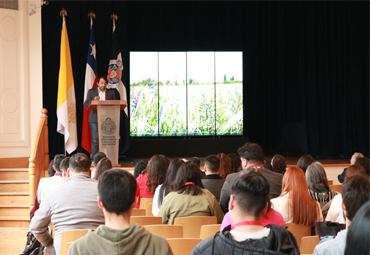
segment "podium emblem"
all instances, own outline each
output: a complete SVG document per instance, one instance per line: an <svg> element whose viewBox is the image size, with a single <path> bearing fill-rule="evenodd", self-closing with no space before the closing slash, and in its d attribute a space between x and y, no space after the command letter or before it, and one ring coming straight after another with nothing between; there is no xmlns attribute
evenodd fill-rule
<svg viewBox="0 0 370 255"><path fill-rule="evenodd" d="M102 132L106 135L111 135L115 133L116 129L116 124L115 122L111 120L112 119L108 117L107 119L106 117L106 120L102 122L101 127Z"/></svg>

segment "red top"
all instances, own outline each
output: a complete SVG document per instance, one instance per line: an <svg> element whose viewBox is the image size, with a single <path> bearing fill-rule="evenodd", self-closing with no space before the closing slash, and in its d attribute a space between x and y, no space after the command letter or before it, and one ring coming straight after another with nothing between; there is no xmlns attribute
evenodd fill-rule
<svg viewBox="0 0 370 255"><path fill-rule="evenodd" d="M138 200L136 208L140 208L140 202L141 198L153 198L153 194L146 190L147 186L146 184L147 180L148 179L147 174L141 174L136 178L137 184L136 196L138 197Z"/></svg>

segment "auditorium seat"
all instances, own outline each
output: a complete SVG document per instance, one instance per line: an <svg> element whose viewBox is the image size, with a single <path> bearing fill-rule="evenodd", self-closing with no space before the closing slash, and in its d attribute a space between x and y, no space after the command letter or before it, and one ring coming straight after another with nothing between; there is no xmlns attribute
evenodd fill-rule
<svg viewBox="0 0 370 255"><path fill-rule="evenodd" d="M156 234L160 235L166 238L182 238L183 236L183 226L176 225L172 225L160 224L158 225L146 225L142 226L144 227L149 231Z"/></svg>
<svg viewBox="0 0 370 255"><path fill-rule="evenodd" d="M209 225L202 225L201 227L200 234L200 238L203 240L209 237L213 236L220 230L221 226L221 224L211 224Z"/></svg>
<svg viewBox="0 0 370 255"><path fill-rule="evenodd" d="M199 238L167 238L167 242L168 242L171 248L174 255L190 255L195 246L203 240Z"/></svg>
<svg viewBox="0 0 370 255"><path fill-rule="evenodd" d="M132 216L130 219L130 224L134 224L135 223L142 226L145 225L149 225L162 224L162 217L148 216Z"/></svg>
<svg viewBox="0 0 370 255"><path fill-rule="evenodd" d="M320 241L318 234L314 236L306 236L302 237L301 242L300 248L300 252L306 254L313 254L313 252L317 244L318 245Z"/></svg>
<svg viewBox="0 0 370 255"><path fill-rule="evenodd" d="M174 225L182 225L183 227L183 234L184 238L199 238L200 236L200 230L202 225L218 224L217 223L217 217L213 216L191 216L187 217L178 217L174 219Z"/></svg>
<svg viewBox="0 0 370 255"><path fill-rule="evenodd" d="M296 239L298 246L299 248L300 246L302 237L307 236L311 236L311 226L309 226L298 224L287 224L288 230L293 234Z"/></svg>
<svg viewBox="0 0 370 255"><path fill-rule="evenodd" d="M146 216L146 210L144 209L133 208L131 216Z"/></svg>
<svg viewBox="0 0 370 255"><path fill-rule="evenodd" d="M148 204L153 203L153 198L141 198L140 203L140 209L144 209L147 210L148 206ZM148 210L146 213L147 216L149 216Z"/></svg>
<svg viewBox="0 0 370 255"><path fill-rule="evenodd" d="M66 255L68 251L70 244L68 246L68 243L71 243L81 237L85 236L89 230L90 229L77 229L73 230L67 230L62 232L61 244L61 248L60 255Z"/></svg>
<svg viewBox="0 0 370 255"><path fill-rule="evenodd" d="M332 190L336 191L340 193L341 193L342 184L338 184L334 185L329 185L329 189Z"/></svg>

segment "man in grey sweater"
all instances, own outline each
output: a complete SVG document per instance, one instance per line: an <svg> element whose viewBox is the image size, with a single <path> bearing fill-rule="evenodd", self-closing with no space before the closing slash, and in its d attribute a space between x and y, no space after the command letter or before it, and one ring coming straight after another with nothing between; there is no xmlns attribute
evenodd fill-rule
<svg viewBox="0 0 370 255"><path fill-rule="evenodd" d="M88 156L81 153L77 153L70 158L68 174L69 178L61 185L49 191L47 195L32 219L30 226L30 230L35 236L46 248L44 254L59 255L61 247L61 240L62 232L66 230L79 229L92 229L97 228L100 224L104 224L104 217L102 209L99 208L97 201L98 192L97 189L97 181L90 178L90 168L91 162ZM54 238L49 234L48 229L50 222L54 225Z"/></svg>

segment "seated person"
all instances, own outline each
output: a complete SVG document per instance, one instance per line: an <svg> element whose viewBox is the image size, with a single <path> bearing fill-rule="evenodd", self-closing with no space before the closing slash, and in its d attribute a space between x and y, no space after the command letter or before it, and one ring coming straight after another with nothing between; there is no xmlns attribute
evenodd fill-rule
<svg viewBox="0 0 370 255"><path fill-rule="evenodd" d="M350 164L353 165L354 165L357 159L365 156L361 153L357 152L355 152L352 156L350 160ZM343 183L345 178L345 174L347 169L346 167L340 175L338 175L338 181L341 183Z"/></svg>
<svg viewBox="0 0 370 255"><path fill-rule="evenodd" d="M95 175L96 167L101 159L102 159L106 157L107 157L105 153L101 152L97 152L94 157L93 164L94 168L92 172L91 173L91 178L93 178L94 180Z"/></svg>
<svg viewBox="0 0 370 255"><path fill-rule="evenodd" d="M162 219L162 224L173 224L174 218L178 217L195 216L216 216L219 225L222 221L224 214L219 204L213 194L207 190L203 188L198 167L190 162L186 162L181 165L177 173L175 180L171 186L169 194L164 197L162 205L158 214Z"/></svg>
<svg viewBox="0 0 370 255"><path fill-rule="evenodd" d="M370 177L361 175L356 175L348 178L344 181L341 191L342 191L342 197L343 201L342 206L345 213L346 223L346 229L341 231L337 233L337 236L333 239L322 243L316 246L313 255L343 255L345 250L347 232L355 215L362 205L370 200Z"/></svg>
<svg viewBox="0 0 370 255"><path fill-rule="evenodd" d="M347 236L346 243L345 255L349 255L353 254L360 255L368 255L369 253L370 227L369 229L370 223L370 202L367 202L359 209L354 218L351 224L351 226L348 230Z"/></svg>
<svg viewBox="0 0 370 255"><path fill-rule="evenodd" d="M283 180L283 186L281 195L277 198L271 199L272 207L282 215L286 224L294 223L295 224L300 224L308 226L314 226L315 222L324 220L323 219L319 203L311 198L308 191L308 188L303 171L299 168L295 167L290 167L284 175Z"/></svg>
<svg viewBox="0 0 370 255"><path fill-rule="evenodd" d="M30 225L30 230L34 235L46 248L44 254L60 254L62 232L66 230L79 229L93 229L104 223L104 217L103 212L98 206L96 199L98 195L97 188L97 181L90 179L90 173L91 159L85 154L81 153L77 153L70 157L69 168L69 173L70 177L62 184L50 190L32 219ZM55 233L53 238L48 231L48 227L51 222L54 226Z"/></svg>
<svg viewBox="0 0 370 255"><path fill-rule="evenodd" d="M134 169L134 177L137 178L142 172L143 171L147 168L148 162L144 160L141 160L137 162Z"/></svg>
<svg viewBox="0 0 370 255"><path fill-rule="evenodd" d="M133 175L126 171L121 169L112 169L106 171L100 176L98 184L98 205L104 211L105 225L101 225L95 230L91 230L83 237L72 243L68 251L68 255L88 254L92 255L109 254L132 254L163 255L172 254L172 251L164 237L151 233L143 227L136 224L130 224L130 218L132 213L132 209L136 207L135 195L137 187L137 184Z"/></svg>
<svg viewBox="0 0 370 255"><path fill-rule="evenodd" d="M204 240L195 247L191 254L194 255L203 254L207 255L242 254L299 254L299 251L296 240L292 233L281 226L273 225L262 226L261 221L261 215L265 215L269 205L269 184L263 174L254 171L250 171L238 177L233 184L230 198L229 209L230 217L234 225L226 228L221 232L215 233L217 234Z"/></svg>
<svg viewBox="0 0 370 255"><path fill-rule="evenodd" d="M205 171L206 176L201 180L204 187L204 188L208 190L216 197L217 201L219 201L220 197L220 193L223 185L225 181L225 179L223 178L218 174L220 170L220 158L215 155L210 155L205 158L204 173Z"/></svg>
<svg viewBox="0 0 370 255"><path fill-rule="evenodd" d="M60 164L60 169L62 173L62 177L65 182L68 179L69 175L68 171L69 169L69 163L70 159L71 158L67 157L63 159Z"/></svg>
<svg viewBox="0 0 370 255"><path fill-rule="evenodd" d="M329 209L325 220L328 221L337 222L341 224L345 224L345 220L343 216L344 215L342 207L342 195L338 193L333 199ZM362 175L366 176L366 174L364 168L360 165L350 165L352 166L348 167L345 173L345 180L350 177L356 175Z"/></svg>
<svg viewBox="0 0 370 255"><path fill-rule="evenodd" d="M191 163L195 164L198 168L200 172L201 176L201 178L204 178L205 176L205 172L200 169L200 167L201 163L199 158L197 157L193 157L188 160ZM186 160L185 161L186 163Z"/></svg>
<svg viewBox="0 0 370 255"><path fill-rule="evenodd" d="M261 215L261 222L262 226L265 226L269 224L273 224L281 226L286 226L283 216L277 211L271 208L271 203L270 199L268 199L269 205L266 214ZM226 213L222 222L220 230L221 231L226 227L229 225L233 225L230 218L229 212L227 213ZM250 169L244 171L244 173L248 173L252 171L256 172L260 172L259 170L254 168L250 168Z"/></svg>

